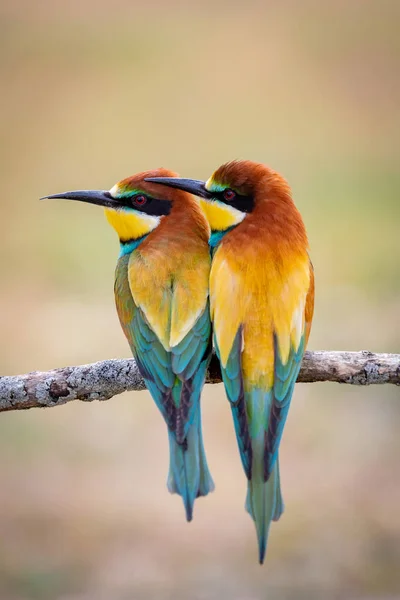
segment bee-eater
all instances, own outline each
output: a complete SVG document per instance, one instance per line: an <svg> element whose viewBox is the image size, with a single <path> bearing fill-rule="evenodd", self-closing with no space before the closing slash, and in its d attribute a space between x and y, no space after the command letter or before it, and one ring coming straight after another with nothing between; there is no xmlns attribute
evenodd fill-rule
<svg viewBox="0 0 400 600"><path fill-rule="evenodd" d="M242 462L248 482L246 508L255 522L259 548L259 562L263 564L271 520L278 520L284 508L281 496L278 451L294 387L311 327L314 299L314 275L308 252L308 240L301 216L293 202L289 186L281 176L264 165L248 161L234 161L221 166L206 182L184 179L154 179L150 180L195 194L199 197L211 228L210 244L213 256L210 278L210 297L215 346L220 362L226 393L231 405L236 434Z"/></svg>
<svg viewBox="0 0 400 600"><path fill-rule="evenodd" d="M115 298L119 320L145 382L168 426L170 454L170 465L167 485L170 492L182 495L188 522L192 519L194 500L199 496L206 495L215 488L208 468L203 444L200 409L200 396L212 350L209 308L209 276L211 260L208 243L210 231L208 223L197 201L191 194L146 182L146 178L159 176L174 177L174 173L163 168L138 174L120 181L109 191L72 191L46 197L81 201L105 207L106 219L118 233L120 244L120 253L115 275Z"/></svg>

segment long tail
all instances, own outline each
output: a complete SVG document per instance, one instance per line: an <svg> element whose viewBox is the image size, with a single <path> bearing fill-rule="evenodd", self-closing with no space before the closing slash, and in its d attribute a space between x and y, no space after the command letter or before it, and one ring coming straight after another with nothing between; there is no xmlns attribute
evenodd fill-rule
<svg viewBox="0 0 400 600"><path fill-rule="evenodd" d="M174 433L169 430L170 460L169 473L167 483L168 488L171 493L176 493L182 496L186 512L186 517L187 521L191 521L193 516L193 507L195 499L200 496L205 496L214 489L214 484L208 467L203 443L200 408L199 403L195 410L194 419L183 444L178 444Z"/></svg>
<svg viewBox="0 0 400 600"><path fill-rule="evenodd" d="M246 509L254 521L258 538L259 554L259 563L263 564L266 552L270 523L279 519L284 509L283 501L280 486L279 459L277 459L267 481L265 479L265 433L267 429L270 409L270 402L271 394L258 388L246 393L232 409L236 432L243 465L248 478L248 488L246 502Z"/></svg>
<svg viewBox="0 0 400 600"><path fill-rule="evenodd" d="M274 466L271 474L267 482L265 482L262 474L256 466L255 461L253 461L253 474L251 480L248 481L248 488L246 502L246 508L255 523L258 541L259 553L259 562L263 565L267 546L269 530L271 521L277 521L280 517L284 509L280 486L279 467L278 459Z"/></svg>

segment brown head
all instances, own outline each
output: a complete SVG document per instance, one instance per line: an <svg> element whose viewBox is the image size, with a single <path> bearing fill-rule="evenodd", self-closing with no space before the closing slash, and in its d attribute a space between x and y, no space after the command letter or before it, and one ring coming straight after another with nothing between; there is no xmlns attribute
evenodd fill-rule
<svg viewBox="0 0 400 600"><path fill-rule="evenodd" d="M191 212L201 220L202 216L194 198L186 192L157 184L147 181L148 178L176 178L178 174L163 168L140 173L122 180L112 187L109 191L93 190L84 190L61 193L45 197L51 199L64 199L75 200L103 206L105 210L106 218L118 234L122 246L131 247L144 238L170 217L179 224L180 216L185 224L188 219L188 207L191 208Z"/></svg>
<svg viewBox="0 0 400 600"><path fill-rule="evenodd" d="M297 238L301 236L303 244L308 245L303 223L299 214L292 200L289 186L283 177L265 165L246 160L229 162L218 168L206 182L187 179L152 178L149 180L190 192L199 196L212 231L222 233L243 223L240 229L247 232L251 231L258 235L265 235L266 230L288 238L295 230Z"/></svg>

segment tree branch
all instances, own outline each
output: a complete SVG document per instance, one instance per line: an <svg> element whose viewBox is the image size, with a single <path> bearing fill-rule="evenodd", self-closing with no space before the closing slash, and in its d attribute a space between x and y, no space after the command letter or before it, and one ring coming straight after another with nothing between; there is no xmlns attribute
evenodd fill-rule
<svg viewBox="0 0 400 600"><path fill-rule="evenodd" d="M91 401L96 400L107 400L116 395L126 391L137 391L146 389L134 359L115 359L98 362L93 364L61 368L46 372L33 372L25 375L0 377L0 412L38 407L48 407L57 406L73 400ZM319 351L305 353L300 373L297 381L307 383L328 381L356 385L364 385L390 383L400 386L400 354L376 354L366 351L354 352ZM207 383L220 383L221 375L218 360L213 356L207 379Z"/></svg>

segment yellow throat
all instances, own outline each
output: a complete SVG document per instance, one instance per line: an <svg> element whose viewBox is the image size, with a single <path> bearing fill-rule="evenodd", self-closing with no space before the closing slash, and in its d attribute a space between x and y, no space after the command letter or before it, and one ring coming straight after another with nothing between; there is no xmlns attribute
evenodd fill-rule
<svg viewBox="0 0 400 600"><path fill-rule="evenodd" d="M200 199L200 204L205 214L210 226L211 230L216 231L223 231L241 222L244 218L245 214L233 207L218 201L210 200Z"/></svg>
<svg viewBox="0 0 400 600"><path fill-rule="evenodd" d="M117 210L106 208L105 213L107 220L117 233L121 241L125 242L131 240L140 238L148 234L158 226L162 217L149 215L132 209L127 210L121 209Z"/></svg>

